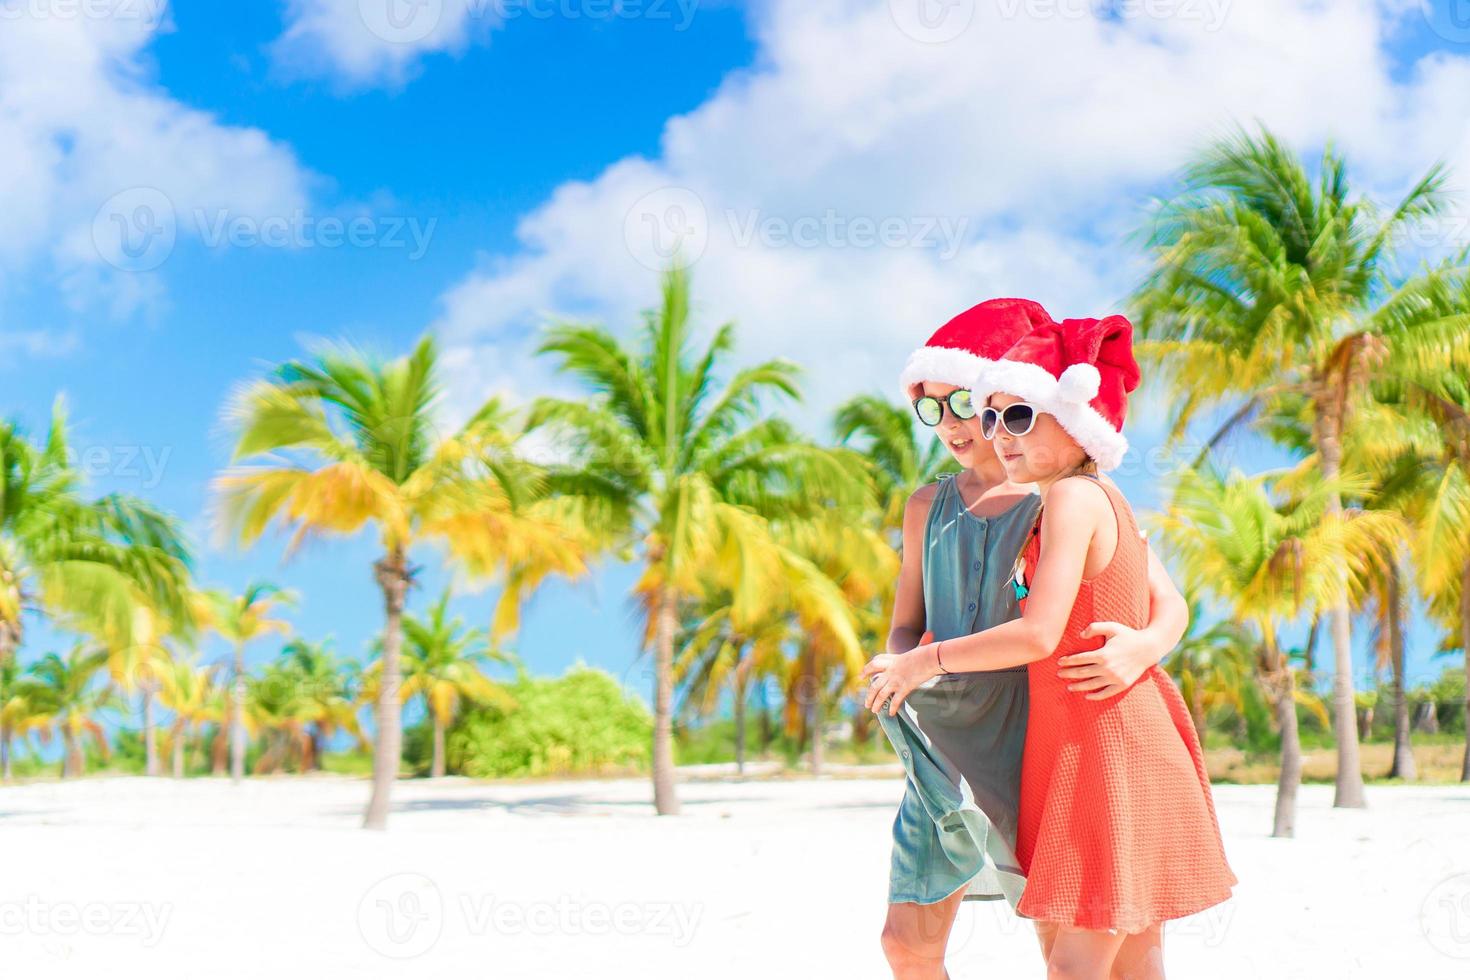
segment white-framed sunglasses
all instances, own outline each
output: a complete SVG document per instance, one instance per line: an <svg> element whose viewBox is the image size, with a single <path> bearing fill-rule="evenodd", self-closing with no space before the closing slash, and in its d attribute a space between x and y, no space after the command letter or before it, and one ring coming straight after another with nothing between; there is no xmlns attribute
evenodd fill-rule
<svg viewBox="0 0 1470 980"><path fill-rule="evenodd" d="M994 435L998 424L1002 425L1008 433L1014 436L1022 436L1030 432L1040 411L1034 406L1025 402L1017 402L1006 406L1002 409L986 406L979 413L981 435L986 439L991 439Z"/></svg>

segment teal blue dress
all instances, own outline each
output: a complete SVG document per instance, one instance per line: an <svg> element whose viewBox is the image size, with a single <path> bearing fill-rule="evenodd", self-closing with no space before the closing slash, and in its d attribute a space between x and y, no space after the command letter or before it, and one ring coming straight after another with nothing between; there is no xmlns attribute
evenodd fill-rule
<svg viewBox="0 0 1470 980"><path fill-rule="evenodd" d="M894 821L888 901L931 904L965 888L964 900L1007 900L1014 909L1025 883L1015 856L1020 773L1028 710L1027 669L1023 666L1002 670L941 674L912 691L892 718L885 703L877 718L907 771L905 793ZM1042 505L1035 493L993 518L978 517L966 508L952 473L943 477L930 509L923 544L923 585L927 627L936 641L971 634L1019 617L1019 607L1009 576Z"/></svg>

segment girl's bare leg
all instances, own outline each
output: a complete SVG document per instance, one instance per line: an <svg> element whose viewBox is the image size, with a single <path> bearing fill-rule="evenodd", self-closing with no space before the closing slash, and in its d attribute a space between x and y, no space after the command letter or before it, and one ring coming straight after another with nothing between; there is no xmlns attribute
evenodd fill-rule
<svg viewBox="0 0 1470 980"><path fill-rule="evenodd" d="M939 902L926 905L915 903L890 903L881 939L884 952L895 980L948 980L949 975L944 967L944 953L951 930L965 891L962 887Z"/></svg>
<svg viewBox="0 0 1470 980"><path fill-rule="evenodd" d="M1128 935L1058 925L1047 961L1047 977L1051 980L1109 980L1114 960Z"/></svg>
<svg viewBox="0 0 1470 980"><path fill-rule="evenodd" d="M1036 920L1035 926L1040 944L1044 963L1048 961L1054 944L1057 932L1057 924L1040 920Z"/></svg>
<svg viewBox="0 0 1470 980"><path fill-rule="evenodd" d="M1120 948L1113 965L1111 980L1164 980L1163 943L1163 924L1159 923L1142 932L1128 935Z"/></svg>

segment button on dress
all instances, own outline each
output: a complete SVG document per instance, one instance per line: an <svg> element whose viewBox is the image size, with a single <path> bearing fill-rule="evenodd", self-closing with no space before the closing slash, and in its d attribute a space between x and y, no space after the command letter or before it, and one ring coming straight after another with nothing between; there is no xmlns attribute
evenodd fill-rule
<svg viewBox="0 0 1470 980"><path fill-rule="evenodd" d="M906 770L905 792L894 821L888 902L935 903L964 888L963 900L1006 900L1014 907L1026 883L1016 857L1020 775L1029 705L1026 667L941 674L912 691L892 718L885 703L877 717ZM984 519L966 509L953 473L942 477L925 525L922 561L927 633L936 641L967 635L1016 618L1020 609L1009 576L1040 508L1040 495L1031 494L1001 514Z"/></svg>

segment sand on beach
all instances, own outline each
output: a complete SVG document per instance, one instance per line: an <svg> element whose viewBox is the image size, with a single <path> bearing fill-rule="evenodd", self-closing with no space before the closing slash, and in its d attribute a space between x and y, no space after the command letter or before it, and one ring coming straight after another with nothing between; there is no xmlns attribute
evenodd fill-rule
<svg viewBox="0 0 1470 980"><path fill-rule="evenodd" d="M450 779L400 782L388 833L358 830L366 782L330 776L246 780L101 778L0 787L0 960L5 976L194 978L521 977L888 977L878 939L884 915L890 826L902 788L901 776L736 781L704 767L681 772L682 815L657 818L646 779L497 783ZM1470 786L1370 786L1368 809L1332 810L1330 785L1303 787L1296 840L1269 838L1274 787L1224 785L1215 789L1228 855L1241 882L1231 902L1167 927L1166 948L1171 976L1194 978L1466 977L1470 973ZM1041 976L1040 961L1031 927L996 903L965 903L951 943L948 967L954 978Z"/></svg>

